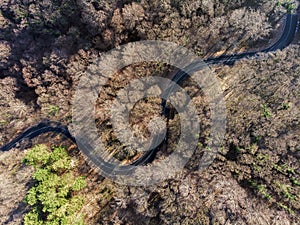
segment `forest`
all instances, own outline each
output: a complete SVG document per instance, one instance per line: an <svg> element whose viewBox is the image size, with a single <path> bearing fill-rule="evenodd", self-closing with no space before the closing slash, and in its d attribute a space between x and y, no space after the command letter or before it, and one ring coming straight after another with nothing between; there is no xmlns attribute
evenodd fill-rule
<svg viewBox="0 0 300 225"><path fill-rule="evenodd" d="M71 134L92 132L93 131L76 129L77 121L74 117L74 100L82 80L89 73L96 73L104 69L96 61L127 44L144 41L166 41L183 47L199 59L204 60L221 56L249 52L259 52L255 57L244 58L233 63L219 63L205 67L218 81L225 106L226 120L225 132L213 161L203 169L198 168L204 153L210 150L213 110L204 90L200 90L192 76L182 82L181 87L189 95L196 110L200 132L195 134L196 146L183 168L173 176L151 185L130 185L117 182L102 173L90 156L64 134L51 132L41 134L34 138L25 138L8 151L0 152L0 224L48 225L77 224L238 224L300 224L300 55L299 28L295 32L293 41L285 48L270 52L260 52L278 41L284 31L287 14L299 14L299 2L295 0L134 0L0 0L0 146L4 145L27 129L43 121L55 121L70 130ZM118 160L124 165L129 165L141 156L140 152L127 143L128 137L123 137L125 143L119 139L111 118L116 98L125 99L126 87L134 81L157 76L168 80L179 69L164 62L152 61L133 63L122 68L107 79L95 102L94 115L89 115L95 123L95 131L106 150L105 154ZM152 134L163 128L161 124L150 123L153 118L161 117L162 101L159 97L147 97L137 102L130 113L129 126L133 136L142 143L146 142ZM183 129L180 114L168 103L169 114L158 121L167 124L167 136L149 165L137 166L149 170L175 152ZM167 170L157 171L157 176L169 174ZM151 86L153 92L160 93L159 87ZM125 102L136 97L134 93L127 98ZM144 83L134 83L138 86L148 86ZM87 105L90 99L82 98ZM184 159L187 153L179 152ZM149 55L150 50L140 54ZM85 112L84 106L78 110ZM121 52L125 57L128 52Z"/></svg>

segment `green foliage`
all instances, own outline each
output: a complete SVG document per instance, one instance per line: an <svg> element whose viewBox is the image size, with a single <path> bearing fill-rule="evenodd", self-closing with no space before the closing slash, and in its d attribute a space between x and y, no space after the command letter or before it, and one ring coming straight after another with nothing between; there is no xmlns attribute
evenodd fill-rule
<svg viewBox="0 0 300 225"><path fill-rule="evenodd" d="M257 190L259 194L260 194L266 198L268 200L269 200L273 197L268 193L266 186L265 188L265 185L259 184L252 180L249 180L249 185L250 183L251 187Z"/></svg>
<svg viewBox="0 0 300 225"><path fill-rule="evenodd" d="M295 213L292 209L285 205L281 203L277 203L277 205L285 210L291 214L294 214Z"/></svg>
<svg viewBox="0 0 300 225"><path fill-rule="evenodd" d="M279 172L286 175L293 175L295 174L295 170L294 169L290 167L286 164L281 165L273 164L273 168Z"/></svg>
<svg viewBox="0 0 300 225"><path fill-rule="evenodd" d="M82 177L78 177L80 178L76 179L74 183L73 182L72 190L77 191L78 191L85 187L86 183L84 178Z"/></svg>
<svg viewBox="0 0 300 225"><path fill-rule="evenodd" d="M268 109L266 104L262 104L261 108L262 106L262 115L267 119L269 119L272 115L271 111Z"/></svg>
<svg viewBox="0 0 300 225"><path fill-rule="evenodd" d="M71 159L65 149L61 147L54 148L52 152L48 150L47 146L43 145L37 145L28 152L23 160L24 164L33 166L36 170L33 176L35 183L28 192L25 198L26 203L31 206L31 211L25 215L24 222L25 225L66 225L73 224L82 225L84 224L83 217L79 212L83 205L84 200L83 197L78 195L77 191L81 190L86 186L85 177L76 177L72 171Z"/></svg>
<svg viewBox="0 0 300 225"><path fill-rule="evenodd" d="M49 159L50 155L50 151L48 150L47 146L43 145L38 145L34 147L25 155L27 156L21 161L27 165L30 165L36 167L34 168L40 167L45 164L46 164Z"/></svg>
<svg viewBox="0 0 300 225"><path fill-rule="evenodd" d="M297 197L295 195L291 193L292 187L288 185L281 184L280 187L282 190L282 192L285 198L287 198L289 200L293 200Z"/></svg>
<svg viewBox="0 0 300 225"><path fill-rule="evenodd" d="M291 179L291 183L296 186L300 186L300 181L296 180L298 179L292 178Z"/></svg>
<svg viewBox="0 0 300 225"><path fill-rule="evenodd" d="M279 110L288 110L290 107L289 103L283 103L281 107L280 106Z"/></svg>
<svg viewBox="0 0 300 225"><path fill-rule="evenodd" d="M277 6L281 6L286 9L286 12L289 13L293 13L296 8L295 2L294 2L290 0L286 0L283 2L279 1L277 2Z"/></svg>
<svg viewBox="0 0 300 225"><path fill-rule="evenodd" d="M49 115L54 116L58 114L59 112L59 107L54 105L50 105L48 111L49 109Z"/></svg>

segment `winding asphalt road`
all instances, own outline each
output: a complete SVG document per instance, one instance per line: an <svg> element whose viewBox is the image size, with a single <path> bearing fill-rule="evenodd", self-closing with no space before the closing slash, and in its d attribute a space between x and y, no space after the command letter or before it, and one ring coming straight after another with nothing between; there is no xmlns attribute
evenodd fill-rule
<svg viewBox="0 0 300 225"><path fill-rule="evenodd" d="M286 19L285 27L279 40L271 46L263 50L254 52L247 52L239 54L225 55L219 56L221 57L209 58L203 61L206 63L209 64L219 64L221 63L232 64L236 61L242 59L257 56L258 53L265 53L283 49L286 47L293 41L298 24L298 15L296 14L287 14Z"/></svg>
<svg viewBox="0 0 300 225"><path fill-rule="evenodd" d="M236 61L247 58L251 58L255 57L258 58L260 57L259 53L266 53L284 49L286 47L291 44L294 38L297 28L298 30L299 20L297 14L287 14L286 17L285 26L281 36L277 42L263 50L259 51L247 52L238 54L222 55L218 57L214 57L199 61L192 62L192 63L182 70L178 70L174 72L171 76L172 82L169 83L174 83L180 84L191 74L202 69L203 68L208 65L215 64L226 64L233 65ZM172 93L173 87L171 84L165 91L168 93ZM163 101L163 108L165 112L166 101ZM170 97L170 94L166 95Z"/></svg>
<svg viewBox="0 0 300 225"><path fill-rule="evenodd" d="M287 14L286 19L285 27L281 37L276 43L269 47L261 51L241 53L241 54L224 55L214 58L209 58L203 61L194 62L189 65L186 69L188 73L181 71L176 72L172 79L172 81L179 84L185 79L192 73L202 68L207 64L232 64L236 61L245 58L255 57L259 57L257 53L265 53L282 49L289 45L293 40L298 24L298 16L294 14ZM61 124L57 122L47 121L43 121L36 125L29 128L23 132L17 137L7 144L1 147L0 151L7 151L18 146L24 139L31 139L43 133L51 132L64 134L67 138L76 143L75 139L70 133L67 126ZM133 162L129 165L119 166L117 169L117 173L124 172L128 171L129 167L133 165L134 166L143 165L152 161L155 157L156 152L159 150L159 147L156 148L144 153L140 158ZM105 170L106 173L115 172L116 166L107 162L101 160L101 164L100 168ZM162 114L166 115L166 101L163 101L162 106L163 106L163 110ZM164 91L171 93L173 88L172 85Z"/></svg>

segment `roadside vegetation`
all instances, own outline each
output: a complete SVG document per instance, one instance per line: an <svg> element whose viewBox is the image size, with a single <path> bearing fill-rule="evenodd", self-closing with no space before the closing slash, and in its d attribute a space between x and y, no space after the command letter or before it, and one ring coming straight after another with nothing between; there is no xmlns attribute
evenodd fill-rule
<svg viewBox="0 0 300 225"><path fill-rule="evenodd" d="M54 147L51 152L46 145L37 145L28 151L23 161L26 165L35 167L35 171L33 175L33 181L32 186L29 190L25 198L25 202L30 206L30 211L24 216L24 225L84 225L84 215L80 211L84 203L84 196L78 193L86 186L85 177L77 176L72 172L75 165L71 157L69 157L65 148L61 147Z"/></svg>
<svg viewBox="0 0 300 225"><path fill-rule="evenodd" d="M280 6L281 6L285 9L287 13L295 13L296 8L297 8L296 4L297 3L291 0L286 0L284 1L278 1L277 5Z"/></svg>

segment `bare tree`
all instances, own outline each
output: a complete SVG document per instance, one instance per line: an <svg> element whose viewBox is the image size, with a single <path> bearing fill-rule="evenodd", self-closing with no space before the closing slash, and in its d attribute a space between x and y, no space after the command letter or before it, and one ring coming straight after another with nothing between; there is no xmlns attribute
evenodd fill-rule
<svg viewBox="0 0 300 225"><path fill-rule="evenodd" d="M265 15L259 11L254 11L253 9L247 10L244 8L240 9L238 9L233 11L229 18L229 24L237 30L237 32L241 34L243 39L250 39L255 41L259 39L261 39L269 35L271 28L270 24L269 24Z"/></svg>

